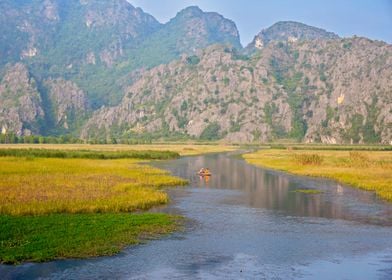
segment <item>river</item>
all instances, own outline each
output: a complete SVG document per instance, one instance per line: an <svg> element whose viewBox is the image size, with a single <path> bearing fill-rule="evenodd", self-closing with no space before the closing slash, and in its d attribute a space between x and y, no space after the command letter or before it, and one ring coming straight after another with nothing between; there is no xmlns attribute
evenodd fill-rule
<svg viewBox="0 0 392 280"><path fill-rule="evenodd" d="M170 189L171 202L169 206L152 210L184 215L187 219L184 230L159 240L128 248L116 256L82 260L65 260L39 264L26 264L18 266L0 266L0 279L32 279L39 278L62 279L356 279L392 279L392 204L381 201L371 193L348 187L333 181L296 176L252 166L236 155L224 154L211 154L155 163L157 167L168 170L176 175L190 180L190 186ZM209 167L213 174L208 182L194 173L202 167ZM321 194L307 194L294 191L303 188L320 190Z"/></svg>

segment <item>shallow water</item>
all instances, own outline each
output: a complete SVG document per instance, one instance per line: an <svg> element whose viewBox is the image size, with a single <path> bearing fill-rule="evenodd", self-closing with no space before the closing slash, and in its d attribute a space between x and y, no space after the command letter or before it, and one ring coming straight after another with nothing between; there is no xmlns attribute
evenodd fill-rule
<svg viewBox="0 0 392 280"><path fill-rule="evenodd" d="M243 160L224 154L182 158L174 161L160 162L155 165L169 170L174 174L190 180L190 186L169 190L172 200L170 206L153 210L181 214L189 218L184 232L176 233L164 239L152 241L146 244L129 248L117 256L83 260L69 260L38 264L27 264L20 266L0 266L0 279L28 279L41 278L64 279L257 279L392 279L392 205L379 200L371 193L350 188L332 181L293 176L248 165ZM213 174L208 183L194 173L202 167L209 167ZM302 194L294 190L308 188L322 190L321 194Z"/></svg>

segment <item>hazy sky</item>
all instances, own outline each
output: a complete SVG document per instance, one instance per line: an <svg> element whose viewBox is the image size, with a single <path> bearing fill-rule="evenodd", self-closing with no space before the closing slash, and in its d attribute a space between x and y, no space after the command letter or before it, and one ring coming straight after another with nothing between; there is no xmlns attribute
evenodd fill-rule
<svg viewBox="0 0 392 280"><path fill-rule="evenodd" d="M278 21L285 20L290 20L299 21L309 25L317 26L336 33L341 36L350 36L354 35L363 36L392 43L392 0L274 0L172 0L127 0L136 7L141 7L144 11L149 13L163 23L167 22L171 18L175 16L177 12L186 7L192 5L196 5L205 11L213 11L219 13L235 22L240 33L242 44L248 44L261 29L269 26Z"/></svg>

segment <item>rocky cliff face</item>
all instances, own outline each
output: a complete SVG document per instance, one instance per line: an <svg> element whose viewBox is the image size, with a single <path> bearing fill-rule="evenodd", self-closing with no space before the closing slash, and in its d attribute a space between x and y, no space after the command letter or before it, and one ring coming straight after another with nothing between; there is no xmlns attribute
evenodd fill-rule
<svg viewBox="0 0 392 280"><path fill-rule="evenodd" d="M267 141L279 138L293 138L307 142L342 143L390 143L392 139L391 76L391 45L362 38L341 39L336 34L297 22L279 22L257 34L253 42L242 50L236 24L216 13L203 11L196 7L187 7L166 24L161 24L152 17L124 0L36 0L18 1L0 0L0 74L0 129L20 135L37 134L46 135L72 133L86 138L114 138L146 136L156 138L175 135L204 139L224 139L235 142Z"/></svg>
<svg viewBox="0 0 392 280"><path fill-rule="evenodd" d="M0 128L3 133L12 132L19 136L35 134L35 135L51 133L55 131L63 133L67 133L72 132L83 124L90 110L84 93L72 82L61 79L51 79L44 81L42 86L31 75L26 65L18 63L6 66L0 85Z"/></svg>
<svg viewBox="0 0 392 280"><path fill-rule="evenodd" d="M169 131L206 139L221 138L236 142L262 141L289 137L308 142L319 141L326 143L344 143L380 142L387 143L391 140L391 85L388 81L392 74L391 64L392 54L392 47L384 43L375 42L363 38L319 40L271 43L249 59L230 49L218 46L210 47L195 56L185 56L179 61L157 67L145 73L140 79L127 89L122 101L118 106L102 109L94 113L82 131L82 137L105 137L109 135L126 136L127 134L158 131L163 134Z"/></svg>
<svg viewBox="0 0 392 280"><path fill-rule="evenodd" d="M76 0L61 0L17 1L5 0L0 3L0 9L2 16L0 29L5 37L1 43L0 52L8 56L0 56L2 63L15 62L20 59L27 59L37 57L50 61L53 55L56 55L56 64L62 67L61 63L76 64L81 60L79 56L93 50L97 52L98 57L104 51L110 52L116 44L124 45L138 37L142 37L158 29L161 25L155 18L134 7L124 0L107 1L89 0L82 1ZM62 44L79 42L79 44L67 45Z"/></svg>
<svg viewBox="0 0 392 280"><path fill-rule="evenodd" d="M92 104L96 106L117 101L116 93L120 91L123 85L121 78L137 67L127 62L130 56L126 51L137 46L139 41L159 29L161 25L155 18L132 6L125 0L106 1L90 0L86 1L72 0L67 1L61 0L17 1L5 0L0 3L0 12L2 16L0 20L0 31L3 35L0 44L0 66L9 63L24 62L39 81L52 77L62 77L78 84L88 95ZM123 63L121 70L117 67L119 63Z"/></svg>
<svg viewBox="0 0 392 280"><path fill-rule="evenodd" d="M179 34L172 43L175 45L179 54L184 53L192 53L199 49L204 48L214 43L229 44L236 48L241 48L240 39L238 31L235 23L214 12L203 12L199 7L192 6L181 11L164 27L163 32L169 35L175 33Z"/></svg>
<svg viewBox="0 0 392 280"><path fill-rule="evenodd" d="M306 41L320 39L337 39L340 37L334 33L326 31L326 30L311 26L302 23L290 21L282 21L276 23L268 28L264 29L254 37L253 41L248 45L246 49L248 52L252 52L258 49L262 49L265 46L272 41L290 42L292 43L298 41Z"/></svg>
<svg viewBox="0 0 392 280"><path fill-rule="evenodd" d="M22 135L39 134L42 123L45 115L42 106L42 101L38 91L36 81L32 78L25 65L19 63L12 66L8 65L5 69L5 72L0 84L0 127L3 133L12 132L19 136Z"/></svg>
<svg viewBox="0 0 392 280"><path fill-rule="evenodd" d="M141 68L148 68L180 58L180 53L190 53L214 43L229 43L241 48L238 32L234 23L215 13L206 13L195 7L190 7L181 12L167 24L161 24L152 16L133 6L125 0L37 0L17 1L5 0L0 2L0 32L2 36L0 43L0 67L8 63L24 62L38 80L61 77L74 82L86 93L93 107L97 108L104 104L116 104L121 98L120 92L133 81L129 79L129 73Z"/></svg>
<svg viewBox="0 0 392 280"><path fill-rule="evenodd" d="M309 85L303 84L300 89L296 88L296 92L303 91L308 99L302 108L302 111L307 128L304 139L307 142L340 143L381 143L389 144L392 139L392 120L391 116L392 110L392 85L390 81L392 74L392 46L380 42L376 42L363 38L355 38L333 41L316 41L303 44L298 47L299 56L295 64L293 74L301 73L309 79Z"/></svg>
<svg viewBox="0 0 392 280"><path fill-rule="evenodd" d="M83 122L87 116L89 111L89 105L85 93L72 82L61 79L51 79L44 82L47 89L48 96L51 112L53 115L54 125L57 129L61 129L65 132L68 132L79 127Z"/></svg>

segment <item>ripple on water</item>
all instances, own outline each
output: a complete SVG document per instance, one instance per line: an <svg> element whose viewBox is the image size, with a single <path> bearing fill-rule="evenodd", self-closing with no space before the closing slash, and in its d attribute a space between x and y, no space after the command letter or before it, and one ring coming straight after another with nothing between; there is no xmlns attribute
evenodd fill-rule
<svg viewBox="0 0 392 280"><path fill-rule="evenodd" d="M41 278L63 279L334 279L391 279L392 265L392 233L391 229L392 205L378 200L370 193L343 186L334 182L288 175L251 166L240 160L223 155L206 156L183 158L168 162L161 162L157 164L178 176L191 179L191 186L171 190L172 205L154 210L185 215L188 219L184 232L179 232L165 238L127 249L117 256L85 260L67 260L41 264L28 264L17 267L0 266L0 274L7 279L21 278L26 279ZM205 166L211 169L214 174L207 183L194 175L195 171ZM293 192L304 187L322 190L322 194L312 195Z"/></svg>

